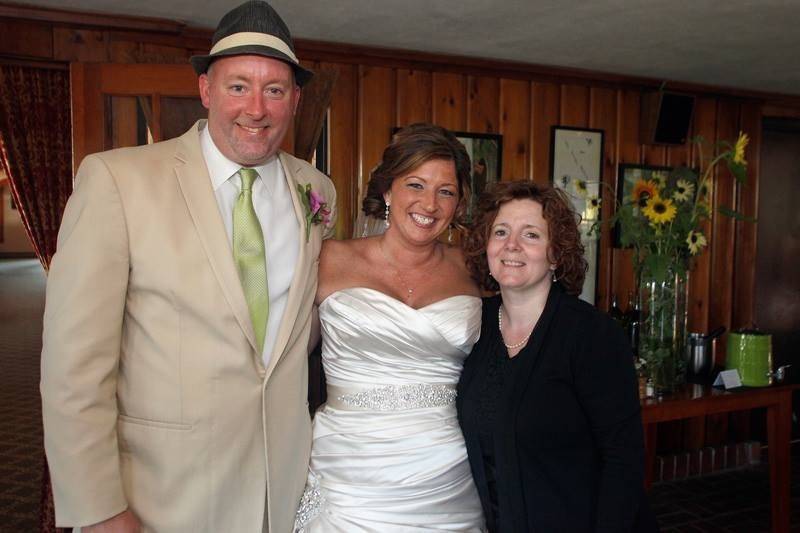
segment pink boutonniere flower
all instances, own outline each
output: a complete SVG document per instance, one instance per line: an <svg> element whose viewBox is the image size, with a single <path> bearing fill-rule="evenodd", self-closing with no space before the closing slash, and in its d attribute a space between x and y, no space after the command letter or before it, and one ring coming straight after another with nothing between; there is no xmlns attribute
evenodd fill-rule
<svg viewBox="0 0 800 533"><path fill-rule="evenodd" d="M297 189L305 209L306 231L306 242L309 242L311 224L317 225L321 223L326 226L330 225L330 217L331 211L324 196L313 190L310 184L303 185L297 184Z"/></svg>

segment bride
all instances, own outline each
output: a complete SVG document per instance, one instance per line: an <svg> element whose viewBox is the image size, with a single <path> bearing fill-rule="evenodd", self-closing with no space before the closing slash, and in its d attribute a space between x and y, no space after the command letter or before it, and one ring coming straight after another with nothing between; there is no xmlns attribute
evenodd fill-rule
<svg viewBox="0 0 800 533"><path fill-rule="evenodd" d="M463 146L450 132L430 124L416 124L399 131L385 150L381 164L373 171L363 206L365 214L385 219L386 230L383 235L347 241L326 241L320 257L317 299L322 330L322 357L327 380L327 403L315 414L309 476L295 524L295 531L306 533L348 532L483 531L484 519L471 475L455 408L455 390L464 360L479 336L481 308L478 289L470 277L460 250L436 240L465 210L470 174L469 158Z"/></svg>

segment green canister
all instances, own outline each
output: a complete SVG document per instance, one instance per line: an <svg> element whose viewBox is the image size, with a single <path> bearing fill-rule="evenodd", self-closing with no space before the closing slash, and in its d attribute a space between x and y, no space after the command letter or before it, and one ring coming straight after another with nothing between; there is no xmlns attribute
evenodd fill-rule
<svg viewBox="0 0 800 533"><path fill-rule="evenodd" d="M726 369L738 369L741 379L742 385L753 387L764 387L772 384L772 364L771 335L755 330L740 330L729 334L727 345Z"/></svg>

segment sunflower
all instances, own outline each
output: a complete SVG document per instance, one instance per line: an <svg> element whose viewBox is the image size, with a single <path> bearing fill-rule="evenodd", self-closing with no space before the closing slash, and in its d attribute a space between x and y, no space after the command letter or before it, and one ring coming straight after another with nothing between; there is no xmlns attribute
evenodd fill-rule
<svg viewBox="0 0 800 533"><path fill-rule="evenodd" d="M654 182L649 180L639 179L634 185L632 196L633 200L638 206L643 208L646 204L647 200L658 196L658 191L657 184Z"/></svg>
<svg viewBox="0 0 800 533"><path fill-rule="evenodd" d="M687 237L686 242L692 255L696 255L707 245L707 241L704 235L700 232L692 230Z"/></svg>
<svg viewBox="0 0 800 533"><path fill-rule="evenodd" d="M584 215L587 220L596 220L598 217L599 209L601 205L601 199L597 196L591 196L586 199L586 206L585 215Z"/></svg>
<svg viewBox="0 0 800 533"><path fill-rule="evenodd" d="M651 224L660 224L672 221L676 217L677 209L670 199L663 199L658 196L656 196L647 200L647 201L643 211L644 215L650 220Z"/></svg>
<svg viewBox="0 0 800 533"><path fill-rule="evenodd" d="M584 180L578 179L574 181L575 189L580 196L584 198L588 195L588 189L587 182Z"/></svg>
<svg viewBox="0 0 800 533"><path fill-rule="evenodd" d="M739 136L735 144L734 149L733 162L742 165L746 165L747 163L745 159L745 149L749 142L749 138L747 134L740 132Z"/></svg>
<svg viewBox="0 0 800 533"><path fill-rule="evenodd" d="M685 180L679 179L676 184L675 191L673 194L673 199L677 201L686 201L691 199L693 195L694 191L694 184L690 182Z"/></svg>
<svg viewBox="0 0 800 533"><path fill-rule="evenodd" d="M653 182L655 182L658 187L661 188L665 187L667 179L666 173L662 171L652 171L650 178Z"/></svg>

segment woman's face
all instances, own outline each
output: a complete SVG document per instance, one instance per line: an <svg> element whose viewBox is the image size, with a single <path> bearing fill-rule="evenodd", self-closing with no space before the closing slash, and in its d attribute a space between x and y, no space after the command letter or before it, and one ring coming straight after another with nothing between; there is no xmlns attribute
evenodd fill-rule
<svg viewBox="0 0 800 533"><path fill-rule="evenodd" d="M425 162L408 172L394 179L390 189L383 197L390 206L390 227L388 232L398 232L405 239L415 244L427 244L434 241L437 237L451 222L459 202L459 196L455 165L452 161L437 159Z"/></svg>
<svg viewBox="0 0 800 533"><path fill-rule="evenodd" d="M501 206L491 227L487 248L487 255L490 272L502 289L523 290L538 287L550 288L551 274L555 267L549 258L549 235L547 222L544 218L541 203L532 200L522 199L511 201Z"/></svg>

